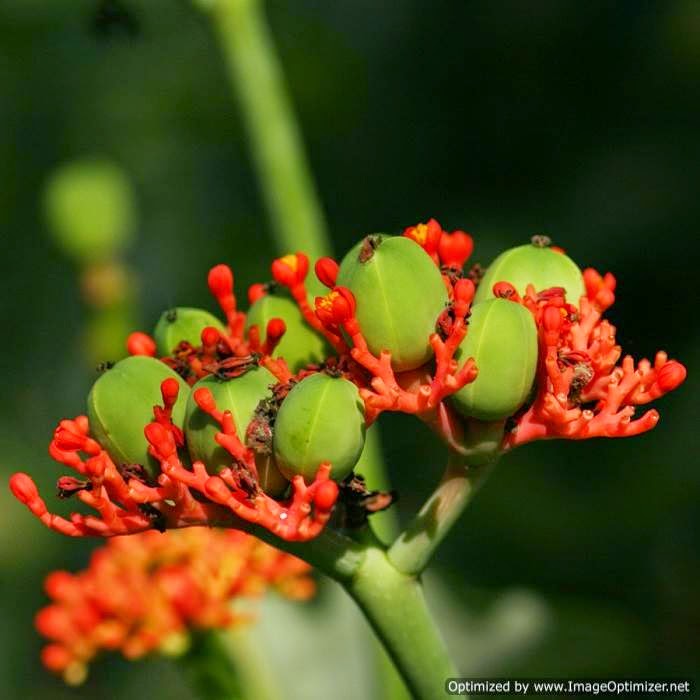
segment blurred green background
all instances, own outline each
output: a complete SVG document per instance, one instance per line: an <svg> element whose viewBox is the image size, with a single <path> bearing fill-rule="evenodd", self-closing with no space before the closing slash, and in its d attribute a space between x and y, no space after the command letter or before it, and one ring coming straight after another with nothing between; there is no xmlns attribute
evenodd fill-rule
<svg viewBox="0 0 700 700"><path fill-rule="evenodd" d="M641 358L663 348L689 366L689 381L660 405L662 419L655 431L633 440L541 443L520 449L505 458L440 552L428 580L430 600L463 672L524 676L697 677L700 666L700 473L698 462L698 224L700 216L700 3L690 0L660 2L536 0L345 2L271 0L268 11L338 252L367 231L399 229L434 215L447 229L464 228L476 237L475 260L486 264L498 251L544 231L580 263L617 274L619 298L610 315L624 349ZM94 373L80 348L89 312L80 297L76 269L50 238L40 207L46 178L61 163L84 157L108 158L126 171L136 194L139 224L127 259L140 281L140 327L148 331L162 309L177 304L212 306L204 283L208 266L224 260L234 265L240 294L254 281L268 278L271 241L239 114L207 21L184 0L125 1L139 25L138 34L97 35L90 26L97 3L90 0L5 0L0 6L0 212L3 343L0 463L3 479L17 469L32 471L49 497L60 471L45 451L56 419L81 412ZM95 542L69 540L46 530L3 488L0 492L0 698L192 698L174 667L158 660L129 664L114 657L95 664L86 686L71 690L40 668L32 615L45 601L40 582L52 568L82 568ZM381 696L370 679L372 648L360 617L330 584L307 610L274 600L267 602L256 637L289 698ZM384 449L406 515L416 508L440 475L443 455L428 433L402 415L383 420Z"/></svg>

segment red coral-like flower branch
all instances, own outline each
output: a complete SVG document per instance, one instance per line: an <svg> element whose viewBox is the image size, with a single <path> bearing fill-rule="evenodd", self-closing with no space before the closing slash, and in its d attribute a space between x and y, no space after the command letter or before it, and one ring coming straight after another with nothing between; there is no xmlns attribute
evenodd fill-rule
<svg viewBox="0 0 700 700"><path fill-rule="evenodd" d="M572 439L583 439L591 437L626 437L646 432L655 426L660 416L653 408L634 420L635 406L647 404L679 386L686 378L686 369L680 362L668 359L666 353L658 351L653 363L645 359L636 364L631 356L626 356L619 362L622 352L615 340L615 327L601 316L614 303L615 277L608 272L604 277L591 268L584 271L585 293L577 307L567 303L563 289L555 288L538 293L530 285L524 298L520 299L510 284L502 282L494 285L494 293L498 296L521 302L531 310L537 323L540 347L536 397L533 403L515 419L515 427L506 435L505 446L512 447L538 439L561 437Z"/></svg>

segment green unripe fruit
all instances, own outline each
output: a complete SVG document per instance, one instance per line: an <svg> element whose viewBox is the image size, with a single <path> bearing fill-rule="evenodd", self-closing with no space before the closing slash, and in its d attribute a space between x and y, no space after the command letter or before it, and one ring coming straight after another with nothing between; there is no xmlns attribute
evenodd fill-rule
<svg viewBox="0 0 700 700"><path fill-rule="evenodd" d="M513 415L528 398L535 376L537 366L538 350L536 327L531 313L520 304L503 299L490 299L472 307L467 335L454 356L461 362L473 356L478 370L477 378L451 397L451 402L461 414L485 421L494 421Z"/></svg>
<svg viewBox="0 0 700 700"><path fill-rule="evenodd" d="M491 263L479 285L475 297L475 304L494 297L493 285L502 281L512 283L519 295L524 296L528 284L532 284L537 292L554 287L563 287L566 291L567 302L577 305L581 296L586 292L581 271L571 258L550 248L548 239L543 236L535 236L532 243L512 248L502 253Z"/></svg>
<svg viewBox="0 0 700 700"><path fill-rule="evenodd" d="M154 338L156 342L158 352L161 356L170 355L181 341L186 341L195 347L201 345L201 332L207 327L213 327L224 333L226 329L219 319L210 313L202 309L183 307L178 307L163 312L154 330Z"/></svg>
<svg viewBox="0 0 700 700"><path fill-rule="evenodd" d="M185 434L190 456L193 461L202 461L210 472L216 473L232 465L232 455L215 441L216 434L221 431L220 425L209 415L200 409L194 398L195 392L201 388L206 388L211 392L219 411L230 411L233 417L239 439L245 444L247 428L254 416L255 411L260 401L268 395L270 386L276 384L276 379L266 368L254 367L241 375L231 379L222 380L211 374L197 382L193 387L186 407ZM288 482L277 469L270 455L256 454L256 465L261 488L270 495L277 496L284 492Z"/></svg>
<svg viewBox="0 0 700 700"><path fill-rule="evenodd" d="M148 454L148 443L144 434L145 426L154 420L153 407L162 404L160 385L165 379L172 378L178 382L180 391L172 413L173 423L182 429L189 388L179 375L159 360L144 356L133 356L121 360L97 379L88 395L87 406L91 434L106 450L117 466L124 464L141 464L153 476L160 472L158 461Z"/></svg>
<svg viewBox="0 0 700 700"><path fill-rule="evenodd" d="M447 293L440 271L426 252L413 240L403 236L389 237L378 235L367 237L350 251L341 262L337 283L350 289L357 302L356 316L370 350L376 355L385 350L391 352L393 368L398 371L414 369L431 359L433 354L428 338L435 330L436 323L448 300Z"/></svg>
<svg viewBox="0 0 700 700"><path fill-rule="evenodd" d="M67 254L83 264L108 259L123 249L132 239L135 226L135 210L130 182L122 170L108 161L84 160L67 164L56 170L48 181L44 198L44 209L47 222L57 242Z"/></svg>
<svg viewBox="0 0 700 700"><path fill-rule="evenodd" d="M322 373L316 373L305 378L293 388L284 400L278 412L274 428L273 449L275 460L281 472L289 479L299 474L308 482L312 481L322 462L330 462L332 466L331 478L340 481L350 474L360 458L364 444L366 427L363 404L356 386L347 379L331 377Z"/></svg>
<svg viewBox="0 0 700 700"><path fill-rule="evenodd" d="M264 341L268 322L274 318L280 318L285 322L286 330L275 350L272 355L285 359L291 371L295 373L307 365L321 362L329 353L329 349L324 339L309 326L304 319L297 305L290 299L272 294L267 294L253 303L248 312L246 324L247 329L256 324L259 330L261 341Z"/></svg>

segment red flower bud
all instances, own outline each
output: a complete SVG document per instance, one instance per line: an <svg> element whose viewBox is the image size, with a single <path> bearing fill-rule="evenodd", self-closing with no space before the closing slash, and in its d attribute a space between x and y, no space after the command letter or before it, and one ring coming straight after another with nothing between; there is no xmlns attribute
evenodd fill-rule
<svg viewBox="0 0 700 700"><path fill-rule="evenodd" d="M248 292L248 300L251 305L266 295L267 293L265 285L261 283L255 283L249 287Z"/></svg>
<svg viewBox="0 0 700 700"><path fill-rule="evenodd" d="M31 477L24 473L19 472L13 475L10 480L10 487L15 497L24 504L28 504L38 498L38 490Z"/></svg>
<svg viewBox="0 0 700 700"><path fill-rule="evenodd" d="M321 282L325 286L331 289L335 287L339 269L338 263L330 257L324 257L317 260L315 267L315 272L317 277Z"/></svg>
<svg viewBox="0 0 700 700"><path fill-rule="evenodd" d="M314 504L316 508L322 511L330 511L334 505L338 497L339 489L335 481L330 480L320 484L314 496Z"/></svg>
<svg viewBox="0 0 700 700"><path fill-rule="evenodd" d="M447 266L461 269L468 258L471 256L474 246L472 237L467 233L458 229L450 234L444 233L439 241L438 252L442 264Z"/></svg>
<svg viewBox="0 0 700 700"><path fill-rule="evenodd" d="M213 296L218 300L233 293L234 278L233 273L230 267L224 264L218 264L209 271L208 278L208 286Z"/></svg>
<svg viewBox="0 0 700 700"><path fill-rule="evenodd" d="M280 318L273 318L268 322L266 330L266 339L269 344L271 342L276 343L283 336L286 331L286 323Z"/></svg>
<svg viewBox="0 0 700 700"><path fill-rule="evenodd" d="M280 284L287 287L292 287L304 281L308 272L309 263L308 258L305 254L299 252L297 253L284 256L273 261L271 268L273 278Z"/></svg>
<svg viewBox="0 0 700 700"><path fill-rule="evenodd" d="M660 389L664 392L669 392L678 387L685 379L687 375L687 369L679 362L673 360L666 363L659 371L657 375L657 383Z"/></svg>
<svg viewBox="0 0 700 700"><path fill-rule="evenodd" d="M435 254L438 250L443 233L442 227L433 217L426 223L420 223L414 226L406 228L403 235L413 240L421 246L431 256Z"/></svg>
<svg viewBox="0 0 700 700"><path fill-rule="evenodd" d="M148 335L141 332L133 332L128 336L126 345L128 353L131 355L142 355L152 357L156 356L156 342Z"/></svg>

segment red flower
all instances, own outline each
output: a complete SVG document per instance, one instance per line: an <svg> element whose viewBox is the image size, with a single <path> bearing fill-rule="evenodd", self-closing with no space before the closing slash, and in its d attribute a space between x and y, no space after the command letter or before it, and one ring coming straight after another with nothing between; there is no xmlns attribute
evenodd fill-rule
<svg viewBox="0 0 700 700"><path fill-rule="evenodd" d="M314 585L308 565L245 534L234 530L224 531L206 528L193 528L164 534L149 532L129 537L113 539L93 553L89 567L76 574L56 570L45 579L45 590L52 602L38 612L35 621L36 629L50 642L42 651L42 661L49 670L60 674L71 684L81 683L86 676L88 664L102 651L120 651L127 659L136 659L150 653L186 647L189 630L223 628L248 623L252 616L234 612L230 602L235 599L257 597L271 587L290 599L304 600L314 593Z"/></svg>

